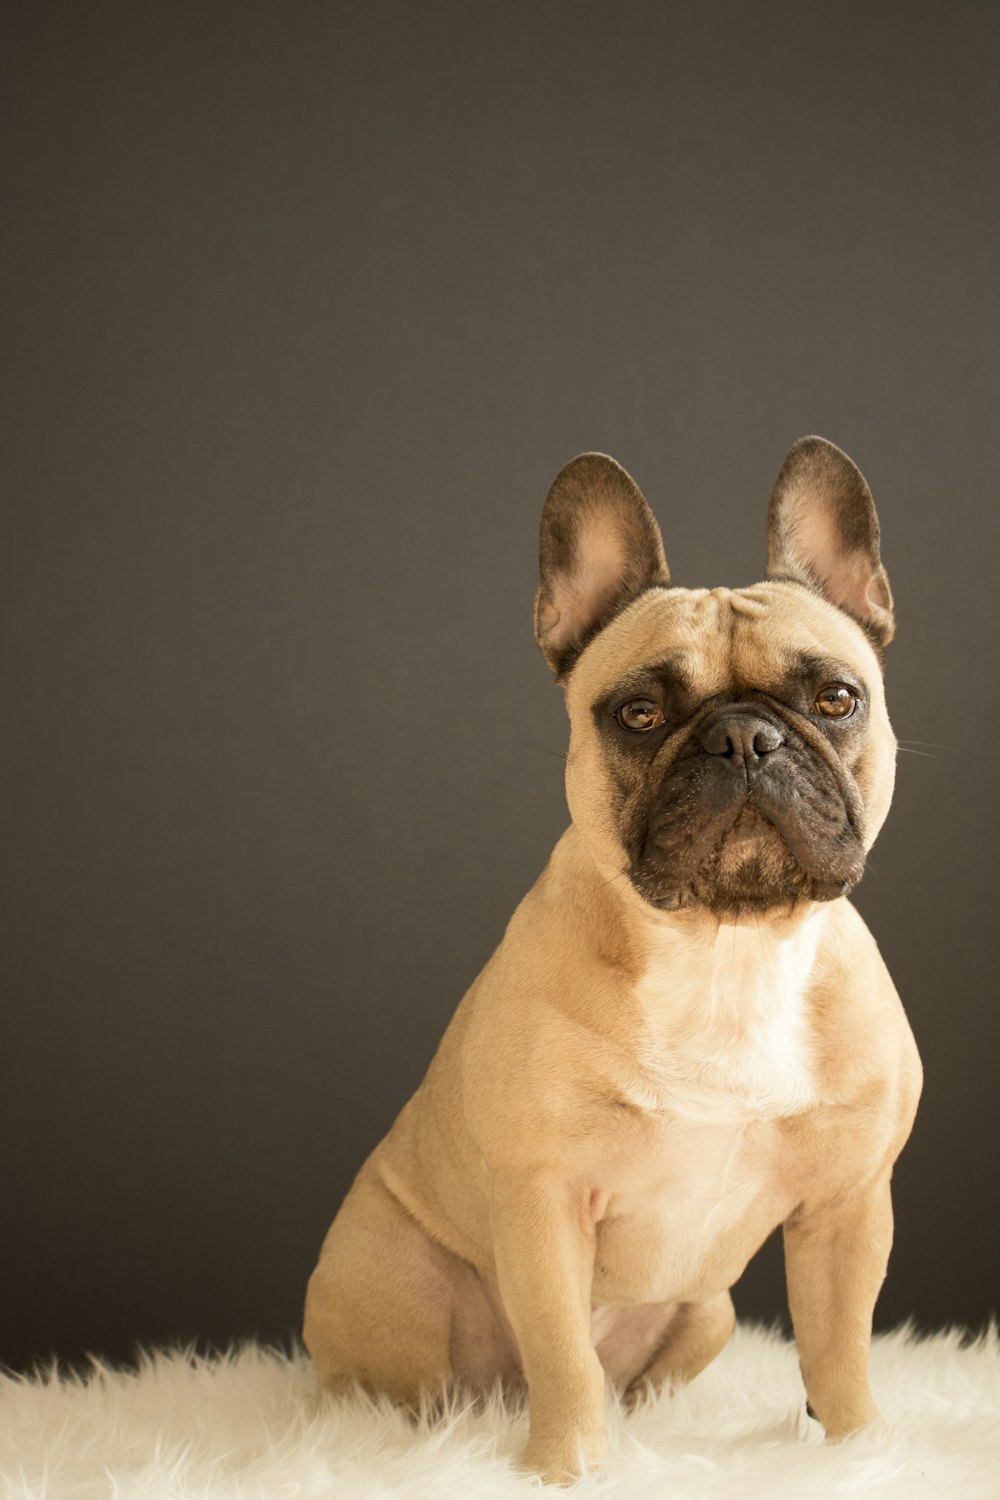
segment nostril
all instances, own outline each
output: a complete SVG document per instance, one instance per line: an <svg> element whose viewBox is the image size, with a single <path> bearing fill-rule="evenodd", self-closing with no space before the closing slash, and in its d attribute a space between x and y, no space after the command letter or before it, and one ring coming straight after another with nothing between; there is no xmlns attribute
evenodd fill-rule
<svg viewBox="0 0 1000 1500"><path fill-rule="evenodd" d="M752 748L755 754L761 755L769 753L779 748L783 742L783 737L777 728L769 724L764 724L753 733Z"/></svg>
<svg viewBox="0 0 1000 1500"><path fill-rule="evenodd" d="M730 758L736 753L736 746L728 724L723 721L717 720L705 726L699 736L702 746L709 755Z"/></svg>

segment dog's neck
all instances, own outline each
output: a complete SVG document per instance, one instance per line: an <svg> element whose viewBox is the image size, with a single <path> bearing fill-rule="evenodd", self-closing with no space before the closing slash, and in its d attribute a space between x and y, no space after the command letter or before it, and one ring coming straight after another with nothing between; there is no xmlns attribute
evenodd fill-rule
<svg viewBox="0 0 1000 1500"><path fill-rule="evenodd" d="M703 985L710 982L713 974L779 966L792 977L800 972L804 980L830 905L824 903L801 902L793 910L723 921L708 909L693 907L677 912L658 911L642 898L621 869L597 861L574 825L570 825L556 846L548 874L554 883L556 899L569 898L584 915L582 937L610 964L636 979L653 964L697 968Z"/></svg>
<svg viewBox="0 0 1000 1500"><path fill-rule="evenodd" d="M659 1106L691 1118L721 1119L751 1116L765 1118L794 1113L815 1101L808 989L818 944L829 914L826 908L812 905L797 921L755 925L661 923L653 930L647 951L647 964L630 989L643 1014L642 1071Z"/></svg>
<svg viewBox="0 0 1000 1500"><path fill-rule="evenodd" d="M574 928L573 945L617 971L622 1004L637 1007L631 1032L634 1056L625 1091L637 1105L700 1120L739 1120L797 1112L815 1099L807 993L817 948L831 911L829 904L810 904L770 921L730 923L696 909L667 914L649 907L627 881L599 868L573 826L559 842L546 874L544 896ZM586 1023L614 1034L619 1030L613 1014L599 1009L587 1012Z"/></svg>

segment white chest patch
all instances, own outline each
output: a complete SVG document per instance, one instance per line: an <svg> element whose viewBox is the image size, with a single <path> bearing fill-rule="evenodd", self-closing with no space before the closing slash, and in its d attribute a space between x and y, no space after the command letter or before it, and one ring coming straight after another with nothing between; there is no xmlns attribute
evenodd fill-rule
<svg viewBox="0 0 1000 1500"><path fill-rule="evenodd" d="M694 938L684 929L663 928L653 939L649 965L634 989L647 1019L640 1047L640 1071L630 1090L634 1103L689 1119L717 1121L775 1117L803 1110L816 1100L805 999L825 912L818 908L789 936L778 937L767 927L721 926L716 933Z"/></svg>

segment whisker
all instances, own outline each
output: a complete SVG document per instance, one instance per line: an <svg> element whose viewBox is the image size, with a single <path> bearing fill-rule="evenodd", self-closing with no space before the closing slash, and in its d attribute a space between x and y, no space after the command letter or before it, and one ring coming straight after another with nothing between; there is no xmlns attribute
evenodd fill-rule
<svg viewBox="0 0 1000 1500"><path fill-rule="evenodd" d="M928 758L938 758L932 755L925 751L913 749L900 743L897 746L901 753L909 753Z"/></svg>
<svg viewBox="0 0 1000 1500"><path fill-rule="evenodd" d="M932 749L941 749L956 752L957 747L929 742L923 742L910 739L899 739L897 743L907 745L917 745Z"/></svg>
<svg viewBox="0 0 1000 1500"><path fill-rule="evenodd" d="M518 744L528 748L533 748L547 754L557 757L564 761L568 758L564 752L558 752L546 747L535 744L531 742L516 741Z"/></svg>

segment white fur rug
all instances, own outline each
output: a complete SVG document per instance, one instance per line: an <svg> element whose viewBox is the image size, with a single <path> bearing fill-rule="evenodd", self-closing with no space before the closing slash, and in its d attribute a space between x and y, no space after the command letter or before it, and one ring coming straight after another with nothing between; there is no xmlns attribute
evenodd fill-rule
<svg viewBox="0 0 1000 1500"><path fill-rule="evenodd" d="M295 1500L510 1500L540 1491L512 1465L527 1433L524 1410L506 1411L497 1403L477 1411L456 1406L445 1418L414 1425L398 1411L360 1396L336 1402L316 1399L305 1356L246 1345L207 1360L182 1351L148 1352L137 1371L115 1371L98 1364L83 1378L0 1376L0 1474L10 1500ZM816 1423L807 1418L794 1349L775 1334L741 1325L723 1355L685 1391L624 1416L615 1403L608 1407L613 1460L603 1476L589 1476L572 1489L574 1496L637 1500L804 1500L808 1497L876 1496L893 1500L1000 1500L1000 1343L995 1327L964 1347L961 1334L948 1332L918 1341L905 1330L876 1339L871 1366L875 1394L894 1431L888 1437L859 1436L838 1445L826 1444Z"/></svg>

